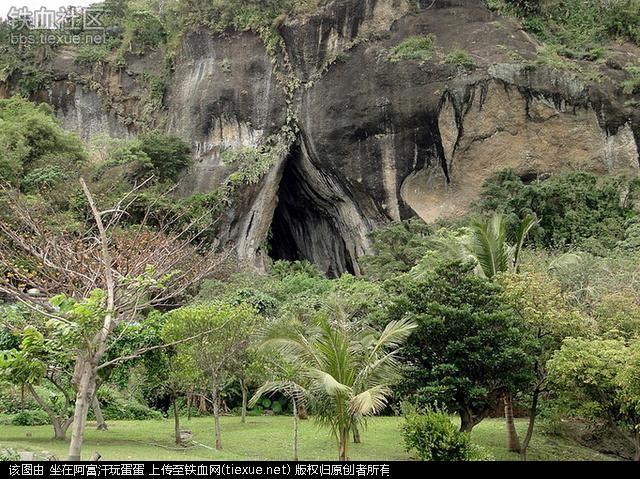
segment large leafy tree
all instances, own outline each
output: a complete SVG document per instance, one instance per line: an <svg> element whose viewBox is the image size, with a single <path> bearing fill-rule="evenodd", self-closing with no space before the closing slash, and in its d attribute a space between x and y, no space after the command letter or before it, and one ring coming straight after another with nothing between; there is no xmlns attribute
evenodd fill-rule
<svg viewBox="0 0 640 479"><path fill-rule="evenodd" d="M132 356L138 356L149 350L145 347L124 358L107 359L107 351L122 339L116 332L122 325L142 319L143 313L153 308L180 304L188 290L219 265L222 258L217 252L200 249L202 230L193 231L190 227L176 232L171 225L164 224L155 229L148 228L146 222L130 228L123 223L134 191L125 195L111 207L101 210L85 181L80 182L88 208L90 221L71 226L52 223L57 213L46 205L34 205L32 201L14 190L0 190L0 261L1 265L0 291L54 322L72 329L79 339L74 344L74 365L72 383L76 392L69 460L80 460L88 411L94 396L99 372ZM92 303L92 315L85 315L87 303Z"/></svg>
<svg viewBox="0 0 640 479"><path fill-rule="evenodd" d="M461 415L461 431L469 431L489 414L506 392L517 389L531 380L527 342L527 338L518 327L514 311L500 299L501 286L475 274L473 262L453 262L440 265L423 280L408 284L403 295L399 297L389 309L390 320L405 317L411 318L418 326L407 342L403 355L407 364L404 381L400 386L405 395L424 405L438 402Z"/></svg>
<svg viewBox="0 0 640 479"><path fill-rule="evenodd" d="M209 385L213 397L216 449L221 450L222 446L220 419L220 393L222 388L233 376L234 371L238 371L238 362L245 359L247 350L252 341L252 336L256 334L260 323L260 318L252 307L245 305L235 306L223 303L207 303L180 308L171 312L163 329L163 337L167 343L184 341L176 347L178 354L176 360L189 364L198 369L199 373Z"/></svg>
<svg viewBox="0 0 640 479"><path fill-rule="evenodd" d="M507 223L507 230L513 231L524 217L533 213L541 220L536 227L532 229L532 241L542 247L556 247L577 246L600 252L607 252L625 237L627 221L635 216L634 205L640 192L640 183L639 179L610 178L601 178L594 174L579 172L556 175L550 178L526 183L512 171L503 171L485 181L478 207L484 212L499 212L505 215Z"/></svg>
<svg viewBox="0 0 640 479"><path fill-rule="evenodd" d="M571 415L580 417L609 426L614 433L635 448L635 460L640 461L640 340L625 341L620 339L579 339L571 338L565 340L548 364L550 381L561 395L564 402L568 404L567 410Z"/></svg>
<svg viewBox="0 0 640 479"><path fill-rule="evenodd" d="M371 278L381 280L395 274L407 272L418 263L421 258L430 250L429 240L432 233L432 228L421 220L416 219L394 223L388 226L374 231L370 237L374 254L361 259L361 263L366 275Z"/></svg>
<svg viewBox="0 0 640 479"><path fill-rule="evenodd" d="M503 287L502 299L513 308L520 321L519 327L528 337L530 360L527 366L532 372L531 383L524 385L521 391L529 404L529 421L527 431L520 448L520 456L524 461L533 434L540 398L549 393L547 360L561 347L563 339L572 336L588 335L594 329L591 321L577 309L571 305L566 294L562 290L558 281L543 272L528 272L521 274L503 274L498 277L498 281Z"/></svg>
<svg viewBox="0 0 640 479"><path fill-rule="evenodd" d="M481 273L490 280L500 273L519 271L522 249L526 238L530 231L538 222L537 218L531 214L526 215L513 230L508 232L504 216L498 213L487 219L481 219L473 222L471 239L468 249L477 262ZM507 445L510 451L520 452L520 446L513 415L513 391L507 391L503 398L505 406L505 416L507 428Z"/></svg>
<svg viewBox="0 0 640 479"><path fill-rule="evenodd" d="M303 331L280 332L267 339L265 346L274 348L300 368L312 409L319 424L329 428L338 441L338 460L347 460L350 436L354 429L365 417L377 414L385 407L391 394L390 386L399 379L398 349L415 327L411 321L404 319L389 322L382 332L377 331L361 321L344 321L324 316L318 319L318 324ZM272 390L298 391L298 387L288 382L265 386L261 392Z"/></svg>
<svg viewBox="0 0 640 479"><path fill-rule="evenodd" d="M76 170L86 157L81 141L75 134L65 131L54 117L50 108L45 105L36 105L20 97L15 97L0 100L0 181L9 183L27 190L38 189L44 187L50 188L68 179L69 172Z"/></svg>
<svg viewBox="0 0 640 479"><path fill-rule="evenodd" d="M26 391L32 396L49 417L54 430L54 438L63 441L66 437L66 433L73 420L73 416L70 412L74 401L74 396L71 381L73 374L73 355L68 346L65 332L60 330L53 325L48 327L41 323L39 328L29 325L19 332L20 343L18 347L0 352L0 376L14 384L25 387ZM43 384L47 384L59 394L50 396L39 393L36 387ZM62 401L56 400L62 397Z"/></svg>

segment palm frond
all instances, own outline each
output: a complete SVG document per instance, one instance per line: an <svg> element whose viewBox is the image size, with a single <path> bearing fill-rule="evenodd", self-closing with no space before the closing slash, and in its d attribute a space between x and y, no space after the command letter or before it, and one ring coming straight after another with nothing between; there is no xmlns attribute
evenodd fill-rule
<svg viewBox="0 0 640 479"><path fill-rule="evenodd" d="M248 402L248 407L253 407L262 396L276 393L280 393L299 402L304 402L307 395L307 391L304 387L297 383L292 381L268 381L263 384L254 394Z"/></svg>
<svg viewBox="0 0 640 479"><path fill-rule="evenodd" d="M370 355L371 358L375 357L380 351L389 348L397 348L403 343L404 343L411 333L417 326L414 322L406 318L396 321L390 321L380 335L373 348Z"/></svg>
<svg viewBox="0 0 640 479"><path fill-rule="evenodd" d="M375 384L394 384L401 376L401 365L397 358L400 351L394 350L363 365L358 374L354 385L359 389L370 387Z"/></svg>
<svg viewBox="0 0 640 479"><path fill-rule="evenodd" d="M380 412L386 407L391 391L387 385L377 385L362 392L349 400L349 411L352 416L363 416L374 415Z"/></svg>
<svg viewBox="0 0 640 479"><path fill-rule="evenodd" d="M314 381L314 389L317 389L329 396L335 396L339 394L351 394L351 387L341 383L332 375L330 373L314 368L310 368L307 372L308 376Z"/></svg>
<svg viewBox="0 0 640 479"><path fill-rule="evenodd" d="M540 221L535 214L529 214L522 220L516 231L515 239L515 249L513 257L513 265L516 272L518 272L519 267L520 255L524 242L530 231Z"/></svg>
<svg viewBox="0 0 640 479"><path fill-rule="evenodd" d="M470 251L479 263L483 273L488 278L493 278L497 273L508 270L509 260L509 255L506 246L506 230L504 222L504 216L497 214L488 220L478 220L473 223L473 239L470 246Z"/></svg>
<svg viewBox="0 0 640 479"><path fill-rule="evenodd" d="M299 363L319 365L319 360L314 349L312 344L301 334L296 337L276 337L265 340L260 346L259 350L267 350L271 349L277 351L283 355Z"/></svg>

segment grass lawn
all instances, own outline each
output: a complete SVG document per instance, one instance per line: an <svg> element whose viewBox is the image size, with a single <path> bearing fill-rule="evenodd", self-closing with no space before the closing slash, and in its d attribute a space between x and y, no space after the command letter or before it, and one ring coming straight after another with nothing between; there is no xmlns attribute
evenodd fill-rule
<svg viewBox="0 0 640 479"><path fill-rule="evenodd" d="M291 460L292 418L284 416L270 417L249 417L246 424L241 424L238 417L222 417L222 431L223 451L213 451L213 418L194 418L189 421L183 420L182 427L193 431L193 440L201 444L184 449L177 449L172 440L173 424L171 420L137 421L109 421L109 431L97 431L91 423L86 432L82 458L88 458L95 451L101 452L103 460ZM405 460L411 457L403 450L403 444L399 429L402 419L391 417L370 418L368 427L362 434L362 444L351 444L350 455L351 460ZM37 456L46 457L54 453L59 459L65 459L67 451L67 442L52 440L52 428L48 426L36 426L24 427L2 425L0 429L0 449L9 447L36 452ZM530 460L606 460L611 458L563 439L539 436L534 436L529 454ZM326 430L320 429L310 420L301 422L299 438L299 452L301 460L334 460L337 454L335 443ZM504 421L499 419L487 419L473 429L472 441L488 449L497 460L517 460L519 456L504 450L505 436ZM517 426L522 433L525 427L525 421L518 421Z"/></svg>

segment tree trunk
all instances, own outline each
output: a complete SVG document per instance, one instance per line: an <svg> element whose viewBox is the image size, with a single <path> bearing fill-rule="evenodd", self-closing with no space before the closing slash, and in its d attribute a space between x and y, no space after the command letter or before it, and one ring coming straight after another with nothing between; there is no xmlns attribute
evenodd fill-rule
<svg viewBox="0 0 640 479"><path fill-rule="evenodd" d="M246 422L247 410L247 402L248 390L246 386L244 381L240 381L240 383L242 391L242 403L241 418L241 422L244 423Z"/></svg>
<svg viewBox="0 0 640 479"><path fill-rule="evenodd" d="M66 432L67 428L64 428L62 422L57 418L52 421L54 432L54 438L57 440L65 440L66 438Z"/></svg>
<svg viewBox="0 0 640 479"><path fill-rule="evenodd" d="M299 403L299 408L298 415L300 420L307 420L308 418L308 413L305 405L301 403L300 405Z"/></svg>
<svg viewBox="0 0 640 479"><path fill-rule="evenodd" d="M459 413L461 421L460 432L471 432L473 428L474 424L472 415L470 411L466 409L460 409Z"/></svg>
<svg viewBox="0 0 640 479"><path fill-rule="evenodd" d="M353 441L355 444L359 444L361 443L361 439L359 429L356 423L353 426Z"/></svg>
<svg viewBox="0 0 640 479"><path fill-rule="evenodd" d="M298 462L298 408L296 400L292 398L293 408L294 423L293 438L293 460Z"/></svg>
<svg viewBox="0 0 640 479"><path fill-rule="evenodd" d="M537 414L537 407L539 398L540 390L537 388L533 391L531 404L529 414L529 419L527 431L521 447L520 454L520 458L522 461L526 461L526 456L527 452L534 430L535 421Z"/></svg>
<svg viewBox="0 0 640 479"><path fill-rule="evenodd" d="M504 411L506 423L507 439L507 447L509 451L519 453L520 451L520 442L515 425L513 411L513 399L511 393L506 393L503 398L504 404Z"/></svg>
<svg viewBox="0 0 640 479"><path fill-rule="evenodd" d="M192 394L188 394L186 398L187 402L187 420L189 421L191 418L191 409L193 397Z"/></svg>
<svg viewBox="0 0 640 479"><path fill-rule="evenodd" d="M45 400L41 398L31 384L26 384L26 387L29 392L36 401L48 415L54 429L54 438L57 440L65 440L67 430L70 424L70 421L59 417L49 406Z"/></svg>
<svg viewBox="0 0 640 479"><path fill-rule="evenodd" d="M180 429L179 413L177 403L176 396L172 394L172 402L174 414L174 423L175 441L177 445L181 445L182 443Z"/></svg>
<svg viewBox="0 0 640 479"><path fill-rule="evenodd" d="M217 385L213 389L213 408L214 412L215 434L215 446L216 450L222 450L221 434L220 421L219 398L219 391Z"/></svg>
<svg viewBox="0 0 640 479"><path fill-rule="evenodd" d="M348 456L349 434L349 430L345 428L340 429L339 436L339 461L348 461Z"/></svg>
<svg viewBox="0 0 640 479"><path fill-rule="evenodd" d="M97 397L97 390L93 398L92 402L92 406L96 419L97 425L97 429L103 431L109 430L101 410L101 406Z"/></svg>
<svg viewBox="0 0 640 479"><path fill-rule="evenodd" d="M87 361L82 365L82 372L78 383L71 440L69 448L68 461L77 461L81 460L81 451L83 440L84 431L86 426L87 416L90 405L91 399L94 393L95 381L94 373L92 364Z"/></svg>

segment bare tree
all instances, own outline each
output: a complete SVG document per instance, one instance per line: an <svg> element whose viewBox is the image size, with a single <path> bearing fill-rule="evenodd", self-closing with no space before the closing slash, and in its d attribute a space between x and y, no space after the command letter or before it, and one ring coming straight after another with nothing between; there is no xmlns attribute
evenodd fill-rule
<svg viewBox="0 0 640 479"><path fill-rule="evenodd" d="M98 371L103 368L140 355L154 348L144 348L125 358L105 360L105 355L123 336L115 331L126 329L126 324L139 320L143 312L152 308L176 306L195 284L221 267L230 253L218 253L202 239L204 231L212 225L202 217L184 222L185 218L172 218L159 225L150 227L153 205L149 206L141 221L133 226L128 219L128 210L135 201L136 192L145 182L124 195L114 206L100 210L85 180L80 181L89 212L87 223L69 229L55 223L56 212L42 204L35 205L18 192L5 188L1 191L3 200L0 218L0 262L6 274L0 279L0 291L51 319L72 325L74 320L67 311L52 304L49 299L59 294L81 303L98 290L103 294L99 320L93 328L80 329L72 382L76 392L69 460L80 460L87 415L94 398Z"/></svg>

